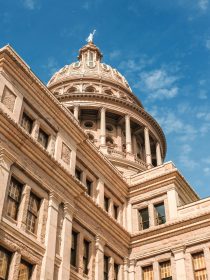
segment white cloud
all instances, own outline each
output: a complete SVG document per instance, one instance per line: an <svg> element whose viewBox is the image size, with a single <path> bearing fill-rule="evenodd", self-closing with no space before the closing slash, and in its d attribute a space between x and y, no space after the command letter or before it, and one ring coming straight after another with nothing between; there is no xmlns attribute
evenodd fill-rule
<svg viewBox="0 0 210 280"><path fill-rule="evenodd" d="M205 175L209 175L210 177L210 167L205 167L203 170L205 174Z"/></svg>
<svg viewBox="0 0 210 280"><path fill-rule="evenodd" d="M209 1L207 0L198 0L198 4L199 8L203 11L206 11L208 9Z"/></svg>
<svg viewBox="0 0 210 280"><path fill-rule="evenodd" d="M23 4L25 8L30 10L34 10L36 6L36 0L23 0Z"/></svg>
<svg viewBox="0 0 210 280"><path fill-rule="evenodd" d="M114 50L109 54L110 58L110 59L114 59L119 57L121 55L121 51L119 50Z"/></svg>
<svg viewBox="0 0 210 280"><path fill-rule="evenodd" d="M157 69L159 70L155 70L148 72L144 72L140 74L140 83L138 83L134 86L136 87L140 85L142 89L146 92L150 100L151 99L169 99L175 97L178 93L179 89L176 83L179 78L178 76L169 74L166 70L162 69Z"/></svg>
<svg viewBox="0 0 210 280"><path fill-rule="evenodd" d="M83 9L88 10L89 10L90 6L90 4L87 0L87 2L85 2L82 6Z"/></svg>
<svg viewBox="0 0 210 280"><path fill-rule="evenodd" d="M210 39L207 39L206 42L206 48L210 50Z"/></svg>
<svg viewBox="0 0 210 280"><path fill-rule="evenodd" d="M58 69L59 67L57 61L56 62L55 58L51 57L49 57L46 63L46 64L43 65L43 68L47 69L49 74L49 75L53 75Z"/></svg>

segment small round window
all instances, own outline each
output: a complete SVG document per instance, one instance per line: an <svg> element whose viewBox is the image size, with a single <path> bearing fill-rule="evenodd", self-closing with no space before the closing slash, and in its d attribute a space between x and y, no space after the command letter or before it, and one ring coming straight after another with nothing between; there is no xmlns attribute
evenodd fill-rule
<svg viewBox="0 0 210 280"><path fill-rule="evenodd" d="M94 124L92 121L86 121L84 124L85 127L88 128L92 128Z"/></svg>

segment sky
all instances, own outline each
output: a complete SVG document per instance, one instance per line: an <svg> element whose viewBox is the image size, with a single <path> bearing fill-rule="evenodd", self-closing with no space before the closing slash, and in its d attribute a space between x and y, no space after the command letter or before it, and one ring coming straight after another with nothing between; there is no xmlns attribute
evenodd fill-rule
<svg viewBox="0 0 210 280"><path fill-rule="evenodd" d="M165 161L172 160L186 179L202 198L210 196L210 0L178 0L174 1L162 0L69 0L62 1L26 0L0 0L0 48L9 43L26 62L37 76L45 83L49 80L53 73L65 65L76 61L79 49L84 45L89 33L96 29L94 42L100 48L104 55L104 62L118 69L127 79L133 91L142 102L146 110L159 122L166 136L168 149Z"/></svg>

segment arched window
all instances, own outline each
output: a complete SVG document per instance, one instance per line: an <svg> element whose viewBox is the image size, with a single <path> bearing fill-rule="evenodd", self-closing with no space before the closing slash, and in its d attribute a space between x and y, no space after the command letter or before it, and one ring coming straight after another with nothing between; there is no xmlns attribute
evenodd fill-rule
<svg viewBox="0 0 210 280"><path fill-rule="evenodd" d="M112 90L108 89L104 90L104 93L108 95L113 95L113 94Z"/></svg>
<svg viewBox="0 0 210 280"><path fill-rule="evenodd" d="M72 93L77 92L77 88L75 87L70 87L67 91L67 93Z"/></svg>
<svg viewBox="0 0 210 280"><path fill-rule="evenodd" d="M86 86L85 92L93 93L97 91L96 90L93 86L88 86L87 88Z"/></svg>

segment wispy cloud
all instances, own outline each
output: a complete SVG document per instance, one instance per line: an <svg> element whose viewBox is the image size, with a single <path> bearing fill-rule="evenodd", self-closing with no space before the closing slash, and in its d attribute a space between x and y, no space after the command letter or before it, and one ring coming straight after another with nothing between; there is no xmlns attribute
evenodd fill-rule
<svg viewBox="0 0 210 280"><path fill-rule="evenodd" d="M113 50L112 53L111 51L109 55L110 59L114 59L120 57L121 53L121 51L119 50Z"/></svg>
<svg viewBox="0 0 210 280"><path fill-rule="evenodd" d="M49 75L53 75L56 71L58 71L59 68L58 63L55 58L51 57L50 56L47 60L47 61L42 67L48 71Z"/></svg>
<svg viewBox="0 0 210 280"><path fill-rule="evenodd" d="M202 11L206 11L208 9L209 1L207 0L198 0L198 6Z"/></svg>
<svg viewBox="0 0 210 280"><path fill-rule="evenodd" d="M153 71L145 72L145 71L140 74L140 82L135 85L134 87L136 87L140 86L142 89L147 95L149 99L170 99L174 97L178 94L179 88L177 84L178 79L179 81L179 76L168 73L165 69L158 69Z"/></svg>
<svg viewBox="0 0 210 280"><path fill-rule="evenodd" d="M189 144L185 144L181 146L180 153L178 158L179 162L184 168L189 169L191 170L195 168L198 164L192 157L191 155L192 149L190 145Z"/></svg>
<svg viewBox="0 0 210 280"><path fill-rule="evenodd" d="M207 39L206 42L205 47L206 45L206 48L210 50L210 39Z"/></svg>
<svg viewBox="0 0 210 280"><path fill-rule="evenodd" d="M23 5L26 9L30 10L34 10L37 6L37 4L36 0L23 0Z"/></svg>

